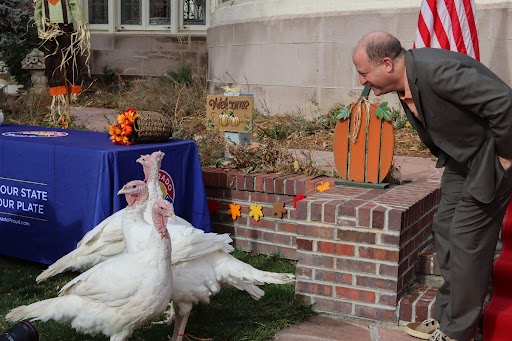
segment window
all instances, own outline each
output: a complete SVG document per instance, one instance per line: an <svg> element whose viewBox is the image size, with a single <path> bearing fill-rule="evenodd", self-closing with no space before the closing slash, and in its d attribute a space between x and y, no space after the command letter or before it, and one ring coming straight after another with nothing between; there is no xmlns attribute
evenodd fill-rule
<svg viewBox="0 0 512 341"><path fill-rule="evenodd" d="M149 25L170 25L170 1L160 0L150 0L149 17Z"/></svg>
<svg viewBox="0 0 512 341"><path fill-rule="evenodd" d="M207 16L209 12L208 6L211 0L93 0L82 0L91 30L116 32L114 31L165 31L173 33L178 33L188 31L195 31L205 33L209 20Z"/></svg>
<svg viewBox="0 0 512 341"><path fill-rule="evenodd" d="M205 25L206 4L206 0L185 0L184 3L183 21L184 25Z"/></svg>
<svg viewBox="0 0 512 341"><path fill-rule="evenodd" d="M88 4L89 24L108 24L108 0L89 0Z"/></svg>
<svg viewBox="0 0 512 341"><path fill-rule="evenodd" d="M141 0L121 0L121 25L142 25L141 8Z"/></svg>

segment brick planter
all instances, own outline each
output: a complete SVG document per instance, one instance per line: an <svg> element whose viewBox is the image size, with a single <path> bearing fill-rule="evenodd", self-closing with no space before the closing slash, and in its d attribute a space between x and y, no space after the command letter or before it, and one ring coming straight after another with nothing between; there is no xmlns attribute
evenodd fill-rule
<svg viewBox="0 0 512 341"><path fill-rule="evenodd" d="M203 175L208 197L220 202L220 210L212 219L214 232L231 233L236 247L246 251L278 255L290 259L298 260L296 291L320 313L355 316L382 321L398 322L397 305L407 286L414 276L418 254L430 243L432 218L440 199L439 182L434 180L420 180L387 189L377 189L346 186L331 186L330 190L320 193L316 191L316 186L322 182L335 180L330 178L275 174L245 174L211 168L203 168ZM260 204L263 208L264 215L258 222L248 215L252 204ZM233 221L227 213L229 204L234 202L240 205L242 216ZM273 214L272 203L284 201L287 212L281 219ZM305 194L306 198L293 207L293 197L297 194Z"/></svg>

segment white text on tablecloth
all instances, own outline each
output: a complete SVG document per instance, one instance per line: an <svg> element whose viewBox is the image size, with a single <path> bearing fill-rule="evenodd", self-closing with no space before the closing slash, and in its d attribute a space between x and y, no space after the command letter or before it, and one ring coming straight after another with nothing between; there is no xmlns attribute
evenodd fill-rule
<svg viewBox="0 0 512 341"><path fill-rule="evenodd" d="M0 194L2 195L0 198L0 208L4 208L26 212L36 213L42 215L44 214L44 206L41 202L48 202L48 192L46 191L8 185L0 185Z"/></svg>

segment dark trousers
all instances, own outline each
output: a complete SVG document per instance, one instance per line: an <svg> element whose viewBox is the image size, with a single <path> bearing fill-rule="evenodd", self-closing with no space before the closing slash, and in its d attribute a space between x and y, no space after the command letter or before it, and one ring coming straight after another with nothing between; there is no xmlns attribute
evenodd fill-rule
<svg viewBox="0 0 512 341"><path fill-rule="evenodd" d="M459 341L469 341L476 333L491 275L495 250L503 218L512 193L512 173L510 168L505 174L492 203L486 204L477 201L465 191L467 175L467 169L452 159L448 159L441 182L441 188L442 198L433 222L433 230L436 250L441 272L445 280L437 294L433 317L440 322L440 328L446 335Z"/></svg>
<svg viewBox="0 0 512 341"><path fill-rule="evenodd" d="M73 34L74 29L72 24L57 24L64 33L58 36L54 39L46 40L43 44L43 50L45 57L45 73L47 77L51 96L62 95L69 93L78 94L81 92L82 77L79 71L80 67L80 60L78 57L78 52L73 53L68 49L76 48L77 50L80 46L72 46L71 34ZM64 61L63 56L64 50L67 55Z"/></svg>

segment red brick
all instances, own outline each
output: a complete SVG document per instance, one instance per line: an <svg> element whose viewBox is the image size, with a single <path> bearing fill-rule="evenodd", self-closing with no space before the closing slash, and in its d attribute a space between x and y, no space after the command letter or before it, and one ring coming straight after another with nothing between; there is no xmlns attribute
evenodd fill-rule
<svg viewBox="0 0 512 341"><path fill-rule="evenodd" d="M258 240L262 239L263 232L258 230L241 227L240 226L236 228L237 237L242 238L249 238L253 239Z"/></svg>
<svg viewBox="0 0 512 341"><path fill-rule="evenodd" d="M385 276L388 277L398 278L398 273L399 273L397 265L393 265L381 264L379 266L379 275Z"/></svg>
<svg viewBox="0 0 512 341"><path fill-rule="evenodd" d="M345 287L341 287L337 286L335 289L335 294L337 298L342 298L360 302L375 303L376 297L375 292L371 291Z"/></svg>
<svg viewBox="0 0 512 341"><path fill-rule="evenodd" d="M358 224L360 226L372 228L371 221L371 213L372 209L377 205L374 203L369 202L357 208Z"/></svg>
<svg viewBox="0 0 512 341"><path fill-rule="evenodd" d="M381 237L381 242L380 244L388 246L399 246L400 238L400 236L396 235L392 235L382 234Z"/></svg>
<svg viewBox="0 0 512 341"><path fill-rule="evenodd" d="M299 201L296 203L296 219L299 220L307 220L308 218L308 211L310 210L309 206L310 202L308 199L304 199Z"/></svg>
<svg viewBox="0 0 512 341"><path fill-rule="evenodd" d="M345 201L335 200L331 200L333 201L329 201L324 205L323 210L323 221L327 223L336 223L336 217L337 209L338 205L342 204Z"/></svg>
<svg viewBox="0 0 512 341"><path fill-rule="evenodd" d="M296 276L299 277L305 277L309 279L312 279L313 275L313 269L309 268L306 268L301 266L297 266L296 271Z"/></svg>
<svg viewBox="0 0 512 341"><path fill-rule="evenodd" d="M387 322L396 322L397 320L395 309L391 310L382 309L382 308L357 305L355 307L355 315L365 318Z"/></svg>
<svg viewBox="0 0 512 341"><path fill-rule="evenodd" d="M285 179L286 179L292 176L290 175L282 175L274 179L274 192L277 194L285 194Z"/></svg>
<svg viewBox="0 0 512 341"><path fill-rule="evenodd" d="M306 254L298 252L299 264L306 266L316 267L328 269L333 269L334 261L333 257L327 256L316 255L312 256L311 254Z"/></svg>
<svg viewBox="0 0 512 341"><path fill-rule="evenodd" d="M297 260L298 258L297 253L297 249L294 247L287 247L280 245L277 246L278 254L279 256L286 259L293 260Z"/></svg>
<svg viewBox="0 0 512 341"><path fill-rule="evenodd" d="M237 189L241 191L245 190L245 183L246 175L241 173L240 173L236 175L236 180L235 184Z"/></svg>
<svg viewBox="0 0 512 341"><path fill-rule="evenodd" d="M278 221L277 224L277 231L285 232L290 233L296 233L297 231L297 223L283 222Z"/></svg>
<svg viewBox="0 0 512 341"><path fill-rule="evenodd" d="M377 268L375 263L366 262L358 259L338 258L336 260L336 268L343 271L350 272L362 273L375 274L377 273Z"/></svg>
<svg viewBox="0 0 512 341"><path fill-rule="evenodd" d="M257 243L253 243L253 251L257 251L255 252L266 254L273 255L277 254L277 246L275 245L267 244L259 242L255 242Z"/></svg>
<svg viewBox="0 0 512 341"><path fill-rule="evenodd" d="M323 241L319 241L318 244L318 251L320 252L333 254L337 256L354 256L355 254L355 247L352 245L348 245L340 243L327 242Z"/></svg>
<svg viewBox="0 0 512 341"><path fill-rule="evenodd" d="M203 168L202 174L203 176L203 180L205 187L209 187L211 184L211 173L209 169L205 168Z"/></svg>
<svg viewBox="0 0 512 341"><path fill-rule="evenodd" d="M275 193L274 188L274 179L275 179L281 176L281 174L274 173L272 174L267 174L264 179L264 191L267 193Z"/></svg>
<svg viewBox="0 0 512 341"><path fill-rule="evenodd" d="M266 219L264 218L260 218L259 221L257 221L252 217L250 217L249 222L250 226L257 228L262 228L270 230L275 230L276 225L276 221L274 220Z"/></svg>
<svg viewBox="0 0 512 341"><path fill-rule="evenodd" d="M334 235L334 228L330 227L322 226L306 225L302 224L298 224L297 227L297 232L298 236L312 237L316 238L329 239L333 239Z"/></svg>
<svg viewBox="0 0 512 341"><path fill-rule="evenodd" d="M263 235L263 239L272 243L277 244L289 246L294 245L295 238L289 235L287 235L276 233L271 233L265 232Z"/></svg>
<svg viewBox="0 0 512 341"><path fill-rule="evenodd" d="M295 180L295 190L296 194L304 194L307 196L311 194L314 190L314 181L309 187L313 187L312 189L308 190L306 187L306 183L307 181L312 179L314 177L310 176L301 176Z"/></svg>
<svg viewBox="0 0 512 341"><path fill-rule="evenodd" d="M387 305L387 306L396 307L398 302L397 295L397 294L382 293L378 295L378 304Z"/></svg>
<svg viewBox="0 0 512 341"><path fill-rule="evenodd" d="M403 210L393 209L392 209L387 212L388 218L388 222L387 226L386 226L388 230L401 230L404 225L404 220L403 220L405 215Z"/></svg>
<svg viewBox="0 0 512 341"><path fill-rule="evenodd" d="M231 199L234 201L248 201L249 199L249 192L245 191L240 191L233 189L226 189L224 194L224 198L227 199Z"/></svg>
<svg viewBox="0 0 512 341"><path fill-rule="evenodd" d="M352 313L352 309L353 303L340 301L339 300L315 297L314 298L314 304L315 310L320 311L325 311L330 313L341 314L346 314L348 315Z"/></svg>
<svg viewBox="0 0 512 341"><path fill-rule="evenodd" d="M297 248L298 250L311 251L313 250L313 241L299 238L297 238L296 241Z"/></svg>
<svg viewBox="0 0 512 341"><path fill-rule="evenodd" d="M252 241L248 240L244 240L233 238L234 240L234 245L235 247L244 251L251 251L253 250L252 245Z"/></svg>
<svg viewBox="0 0 512 341"><path fill-rule="evenodd" d="M381 206L376 206L372 211L372 228L384 229L385 225L385 219L387 210L385 207Z"/></svg>
<svg viewBox="0 0 512 341"><path fill-rule="evenodd" d="M372 232L362 232L350 230L342 229L338 228L336 231L336 239L341 241L345 241L357 243L376 244L376 234Z"/></svg>
<svg viewBox="0 0 512 341"><path fill-rule="evenodd" d="M324 205L326 201L320 200L316 200L311 202L311 206L310 208L311 212L311 216L310 217L311 221L322 221L323 205Z"/></svg>
<svg viewBox="0 0 512 341"><path fill-rule="evenodd" d="M259 192L264 192L264 180L266 176L266 174L258 174L260 175L256 175L254 180L255 184L254 191Z"/></svg>
<svg viewBox="0 0 512 341"><path fill-rule="evenodd" d="M271 204L275 202L277 202L277 196L273 194L261 193L255 192L251 192L250 195L250 200L255 203L266 203Z"/></svg>
<svg viewBox="0 0 512 341"><path fill-rule="evenodd" d="M227 179L228 179L227 173L223 172L220 172L219 175L219 186L222 188L226 188L228 187L228 183Z"/></svg>
<svg viewBox="0 0 512 341"><path fill-rule="evenodd" d="M296 283L296 290L302 293L306 293L318 295L323 296L327 296L331 297L333 292L333 288L332 285L320 284L316 283L304 282L300 282L300 281Z"/></svg>
<svg viewBox="0 0 512 341"><path fill-rule="evenodd" d="M257 174L247 174L245 177L245 190L253 192L255 188L255 178Z"/></svg>
<svg viewBox="0 0 512 341"><path fill-rule="evenodd" d="M356 213L357 213L356 209L360 206L366 203L366 202L362 200L353 199L351 200L347 200L344 204L339 207L339 212L338 216L343 216L356 217Z"/></svg>
<svg viewBox="0 0 512 341"><path fill-rule="evenodd" d="M385 279L358 275L356 278L356 283L358 286L370 288L375 289L379 289L396 292L397 286L397 281L395 280Z"/></svg>
<svg viewBox="0 0 512 341"><path fill-rule="evenodd" d="M350 274L339 272L332 271L322 270L317 269L315 272L315 276L314 278L316 281L329 282L340 284L352 285L352 275Z"/></svg>
<svg viewBox="0 0 512 341"><path fill-rule="evenodd" d="M298 194L295 189L295 180L301 177L302 176L295 175L297 176L292 176L284 180L285 194L287 195L294 196L297 194ZM305 193L300 193L303 194Z"/></svg>
<svg viewBox="0 0 512 341"><path fill-rule="evenodd" d="M360 257L369 259L378 260L388 261L393 262L391 261L397 262L398 260L398 256L399 252L398 251L394 251L375 248L365 247L359 247L359 253Z"/></svg>

